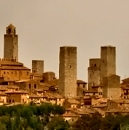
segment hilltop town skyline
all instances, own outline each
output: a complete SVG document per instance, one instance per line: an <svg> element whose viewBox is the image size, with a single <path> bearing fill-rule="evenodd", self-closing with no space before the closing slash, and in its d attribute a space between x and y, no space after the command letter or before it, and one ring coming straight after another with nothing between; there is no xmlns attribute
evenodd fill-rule
<svg viewBox="0 0 129 130"><path fill-rule="evenodd" d="M127 1L121 2L109 1L107 2L101 1L101 7L100 2L96 2L82 1L78 3L78 1L74 0L63 2L56 0L53 2L51 1L47 2L43 1L41 2L39 1L34 4L35 2L26 1L18 2L16 0L12 1L2 1L2 4L0 4L2 18L0 28L0 46L1 50L0 54L0 58L3 58L3 45L4 35L6 31L5 27L11 23L16 27L19 38L19 61L24 63L27 67L31 68L31 60L35 59L44 60L44 67L45 71L54 71L59 78L59 47L66 45L77 46L78 54L77 52L78 67L77 73L78 78L86 81L88 80L87 75L88 71L87 70L90 58L100 58L100 46L111 45L116 47L116 68L117 74L121 76L121 80L122 79L129 76L129 71L128 66L129 62L128 54L129 56L128 47L129 39L128 35L129 31L129 21L128 16L129 10L127 6L129 2Z"/></svg>

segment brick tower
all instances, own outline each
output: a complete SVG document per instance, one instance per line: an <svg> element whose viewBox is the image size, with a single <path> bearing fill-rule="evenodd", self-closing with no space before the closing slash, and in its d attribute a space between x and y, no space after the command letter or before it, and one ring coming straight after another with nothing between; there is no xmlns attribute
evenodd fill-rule
<svg viewBox="0 0 129 130"><path fill-rule="evenodd" d="M16 59L14 60L18 61L18 35L16 35L16 28L11 24L7 27L6 28L6 34L4 36L4 58L7 59Z"/></svg>
<svg viewBox="0 0 129 130"><path fill-rule="evenodd" d="M70 98L71 97L76 97L77 95L77 83L76 85L77 79L77 47L73 47L63 46L64 47L60 47L60 51L59 64L59 91L62 95L63 96Z"/></svg>

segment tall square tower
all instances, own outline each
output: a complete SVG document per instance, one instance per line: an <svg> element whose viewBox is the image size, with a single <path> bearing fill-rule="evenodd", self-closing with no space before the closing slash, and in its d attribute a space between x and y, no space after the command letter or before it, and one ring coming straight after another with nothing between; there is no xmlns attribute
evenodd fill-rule
<svg viewBox="0 0 129 130"><path fill-rule="evenodd" d="M44 72L44 61L42 60L32 60L32 73L41 74L45 73Z"/></svg>
<svg viewBox="0 0 129 130"><path fill-rule="evenodd" d="M102 85L102 83L103 77L113 75L117 74L116 73L116 47L110 46L102 46L101 49L101 60L100 75L100 81Z"/></svg>
<svg viewBox="0 0 129 130"><path fill-rule="evenodd" d="M92 86L100 85L100 69L101 59L99 58L92 58L94 59L89 59L88 75L88 89L91 90L92 88Z"/></svg>
<svg viewBox="0 0 129 130"><path fill-rule="evenodd" d="M114 99L112 98L117 99L121 98L121 93L120 80L120 76L116 75L112 75L104 77L103 78L103 90L102 88L103 92L102 90L103 98L109 98L112 99L110 98Z"/></svg>
<svg viewBox="0 0 129 130"><path fill-rule="evenodd" d="M4 58L7 59L16 59L14 60L18 61L18 35L16 35L16 28L11 24L7 27L6 28L6 34L4 36Z"/></svg>
<svg viewBox="0 0 129 130"><path fill-rule="evenodd" d="M77 82L76 84L77 80L77 47L73 47L63 46L64 47L60 47L59 65L59 91L62 95L62 96L70 98L71 97L76 97L77 95Z"/></svg>

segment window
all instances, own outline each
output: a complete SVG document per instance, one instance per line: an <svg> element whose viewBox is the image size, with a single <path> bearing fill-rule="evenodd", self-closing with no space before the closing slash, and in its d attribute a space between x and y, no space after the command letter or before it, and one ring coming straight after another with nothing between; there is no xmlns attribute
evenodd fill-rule
<svg viewBox="0 0 129 130"><path fill-rule="evenodd" d="M13 72L10 73L13 74Z"/></svg>
<svg viewBox="0 0 129 130"><path fill-rule="evenodd" d="M6 73L5 71L4 74Z"/></svg>
<svg viewBox="0 0 129 130"><path fill-rule="evenodd" d="M36 84L34 84L34 88L36 89Z"/></svg>
<svg viewBox="0 0 129 130"><path fill-rule="evenodd" d="M29 72L27 72L27 75L29 75Z"/></svg>
<svg viewBox="0 0 129 130"><path fill-rule="evenodd" d="M15 75L17 75L17 71L15 71Z"/></svg>
<svg viewBox="0 0 129 130"><path fill-rule="evenodd" d="M29 84L29 89L31 89L31 84Z"/></svg>
<svg viewBox="0 0 129 130"><path fill-rule="evenodd" d="M71 68L71 64L69 67Z"/></svg>
<svg viewBox="0 0 129 130"><path fill-rule="evenodd" d="M9 35L11 33L11 29L9 27L8 32Z"/></svg>

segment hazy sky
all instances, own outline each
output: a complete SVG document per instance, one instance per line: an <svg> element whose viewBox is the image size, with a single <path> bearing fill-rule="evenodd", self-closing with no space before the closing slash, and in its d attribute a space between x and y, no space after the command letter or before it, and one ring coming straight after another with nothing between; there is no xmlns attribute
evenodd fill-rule
<svg viewBox="0 0 129 130"><path fill-rule="evenodd" d="M81 79L87 81L87 69L89 62L89 58L95 58L100 57L100 46L105 45L111 45L116 46L117 54L117 74L121 76L121 80L122 79L129 76L129 0L0 0L0 46L1 50L0 53L0 57L3 57L3 48L4 34L7 26L11 23L15 25L17 33L19 37L19 61L24 63L27 67L31 68L31 59L44 60L45 62L45 71L54 71L58 78L59 48L61 46L68 45L77 46L78 52L78 79Z"/></svg>

